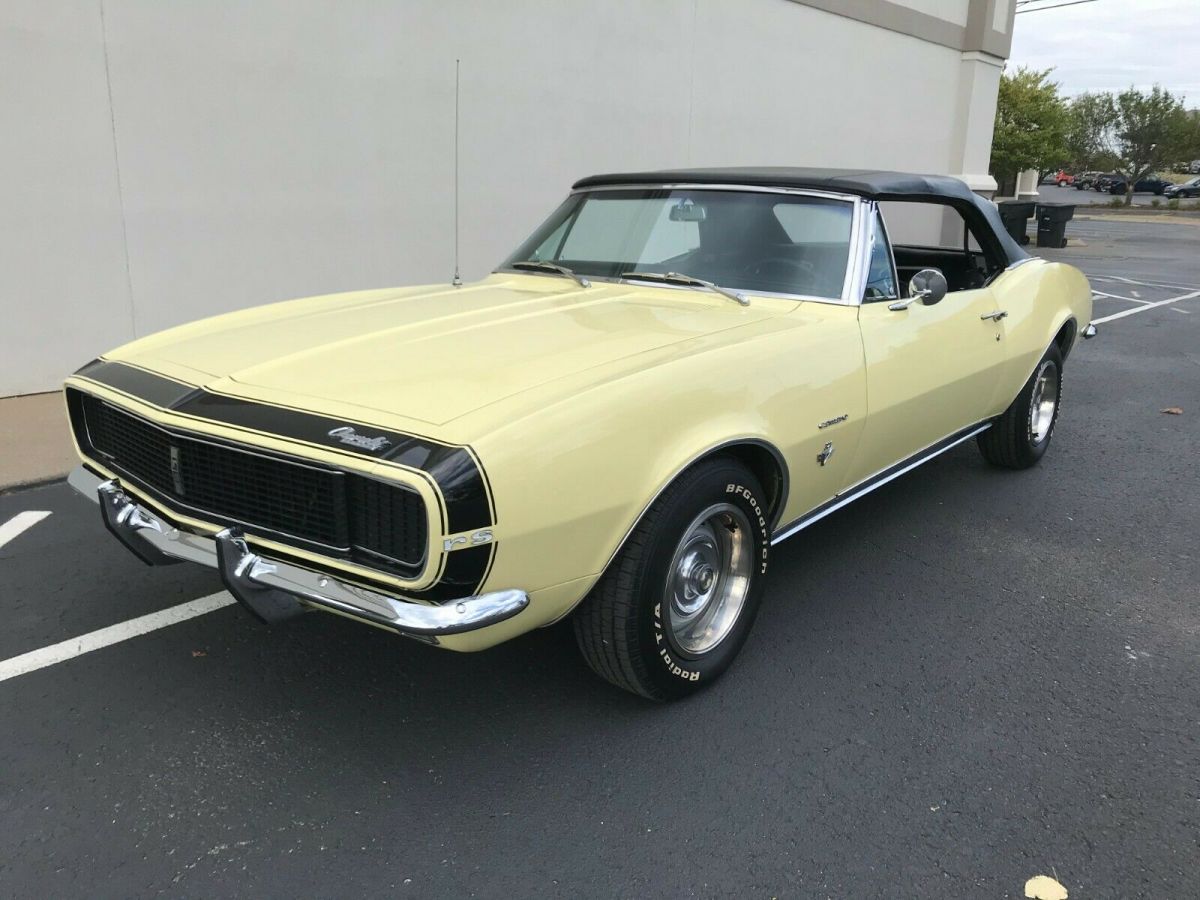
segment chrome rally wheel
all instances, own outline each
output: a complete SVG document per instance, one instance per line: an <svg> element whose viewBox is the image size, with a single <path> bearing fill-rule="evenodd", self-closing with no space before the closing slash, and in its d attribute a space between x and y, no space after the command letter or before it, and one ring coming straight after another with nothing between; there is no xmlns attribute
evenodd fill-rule
<svg viewBox="0 0 1200 900"><path fill-rule="evenodd" d="M681 653L693 657L709 652L728 636L739 616L748 593L752 571L751 526L745 512L728 503L719 503L706 508L690 523L676 549L668 573L664 604L673 642Z"/></svg>
<svg viewBox="0 0 1200 900"><path fill-rule="evenodd" d="M1022 469L1035 465L1048 449L1061 408L1063 359L1058 345L1052 342L1018 395L1001 415L992 420L988 429L978 436L977 441L981 453L990 464L1001 468Z"/></svg>
<svg viewBox="0 0 1200 900"><path fill-rule="evenodd" d="M597 674L619 687L655 700L680 699L715 682L729 667L747 639L761 600L769 559L772 514L761 482L739 459L725 454L704 459L683 472L645 512L586 599L573 614L577 642L588 664Z"/></svg>
<svg viewBox="0 0 1200 900"><path fill-rule="evenodd" d="M1059 398L1059 370L1055 360L1047 358L1042 360L1034 376L1028 419L1028 436L1032 444L1040 444L1048 438L1055 422Z"/></svg>

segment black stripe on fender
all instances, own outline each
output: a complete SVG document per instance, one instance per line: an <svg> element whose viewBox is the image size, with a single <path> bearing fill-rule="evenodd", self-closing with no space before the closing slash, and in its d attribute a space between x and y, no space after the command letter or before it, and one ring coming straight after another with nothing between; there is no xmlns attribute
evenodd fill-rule
<svg viewBox="0 0 1200 900"><path fill-rule="evenodd" d="M336 452L358 455L424 472L437 484L447 510L446 533L456 534L493 526L496 520L485 472L470 448L355 421L334 418L289 407L228 396L186 384L128 364L96 359L75 374L163 409L249 431L296 440ZM447 554L443 574L438 584L419 595L440 594L444 585L450 592L445 599L467 596L479 590L490 566L494 544L458 550ZM345 443L330 431L354 427L359 437L367 439L365 444ZM383 438L372 446L370 439Z"/></svg>

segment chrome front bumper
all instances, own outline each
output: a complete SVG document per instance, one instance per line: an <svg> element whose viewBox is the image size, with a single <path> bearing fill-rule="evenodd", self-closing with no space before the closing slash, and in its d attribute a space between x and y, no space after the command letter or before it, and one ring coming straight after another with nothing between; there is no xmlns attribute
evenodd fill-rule
<svg viewBox="0 0 1200 900"><path fill-rule="evenodd" d="M239 528L227 528L211 538L179 530L130 498L115 480L105 481L81 466L72 472L67 481L76 491L100 505L105 525L129 550L151 566L186 560L217 568L225 586L235 599L258 619L270 623L284 620L315 607L336 611L428 641L436 638L483 628L515 616L529 604L525 591L507 590L458 599L441 605L425 605L357 587L320 573L253 553Z"/></svg>

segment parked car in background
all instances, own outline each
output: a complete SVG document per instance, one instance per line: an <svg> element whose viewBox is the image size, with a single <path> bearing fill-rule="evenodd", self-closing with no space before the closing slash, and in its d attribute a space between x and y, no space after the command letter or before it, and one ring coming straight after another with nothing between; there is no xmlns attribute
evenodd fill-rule
<svg viewBox="0 0 1200 900"><path fill-rule="evenodd" d="M1057 186L1062 187L1073 185L1075 179L1073 175L1062 170L1060 170L1053 176L1052 180Z"/></svg>
<svg viewBox="0 0 1200 900"><path fill-rule="evenodd" d="M266 623L321 609L452 650L477 651L572 615L580 651L597 674L628 691L666 701L715 682L743 647L763 595L773 545L968 439L999 469L1029 469L1047 452L1059 412L1063 365L1079 337L1093 336L1091 287L1079 269L1027 255L1005 231L996 207L953 177L770 167L631 173L587 177L507 260L479 283L386 289L306 299L235 312L142 338L84 366L66 382L67 405L81 463L69 484L100 506L110 534L151 565L187 560L215 567L235 601ZM957 218L958 236L936 247L904 225Z"/></svg>
<svg viewBox="0 0 1200 900"><path fill-rule="evenodd" d="M1172 186L1172 183L1155 175L1151 175L1138 180L1134 185L1133 193L1151 193L1162 196L1166 188ZM1124 195L1128 188L1127 179L1118 175L1113 177L1107 187L1108 192L1115 195Z"/></svg>
<svg viewBox="0 0 1200 900"><path fill-rule="evenodd" d="M1099 192L1107 192L1114 181L1121 177L1115 173L1101 173L1092 181L1091 188Z"/></svg>
<svg viewBox="0 0 1200 900"><path fill-rule="evenodd" d="M1200 175L1180 184L1173 184L1169 186L1163 191L1163 195L1168 198L1185 198L1200 197Z"/></svg>
<svg viewBox="0 0 1200 900"><path fill-rule="evenodd" d="M1085 171L1085 172L1075 175L1073 181L1073 186L1078 190L1090 189L1098 178L1105 174L1098 171Z"/></svg>

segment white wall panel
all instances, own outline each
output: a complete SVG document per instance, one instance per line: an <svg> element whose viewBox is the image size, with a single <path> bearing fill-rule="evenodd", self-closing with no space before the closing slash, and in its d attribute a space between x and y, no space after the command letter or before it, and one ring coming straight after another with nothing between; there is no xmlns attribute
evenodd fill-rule
<svg viewBox="0 0 1200 900"><path fill-rule="evenodd" d="M47 3L42 0L6 0L0 10L0 396L46 390L105 347L128 341L133 335L111 126L107 98L99 6L86 0Z"/></svg>
<svg viewBox="0 0 1200 900"><path fill-rule="evenodd" d="M454 59L461 57L461 244L463 278L484 275L545 216L578 177L599 171L713 164L797 164L951 171L961 59L957 51L784 0L516 0L486 4L464 0L407 0L400 2L282 0L164 3L157 0L102 0L83 0L11 0L0 6L0 116L15 140L0 140L0 304L0 395L52 388L77 365L128 338L201 316L282 298L374 286L449 280L452 271ZM109 108L104 62L106 48L113 94Z"/></svg>

